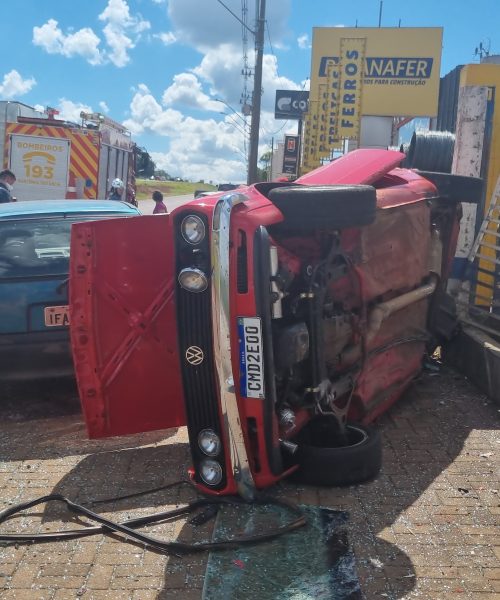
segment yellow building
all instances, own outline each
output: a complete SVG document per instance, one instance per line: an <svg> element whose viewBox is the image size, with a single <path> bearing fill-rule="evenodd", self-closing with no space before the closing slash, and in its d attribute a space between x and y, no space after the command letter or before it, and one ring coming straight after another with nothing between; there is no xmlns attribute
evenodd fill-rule
<svg viewBox="0 0 500 600"><path fill-rule="evenodd" d="M493 108L493 113L491 123L491 140L488 151L488 163L486 172L484 174L487 186L485 192L485 202L484 213L486 213L498 178L500 175L500 64L488 63L470 64L463 67L460 78L460 87L469 86L474 86L489 87ZM480 220L485 215L477 215Z"/></svg>

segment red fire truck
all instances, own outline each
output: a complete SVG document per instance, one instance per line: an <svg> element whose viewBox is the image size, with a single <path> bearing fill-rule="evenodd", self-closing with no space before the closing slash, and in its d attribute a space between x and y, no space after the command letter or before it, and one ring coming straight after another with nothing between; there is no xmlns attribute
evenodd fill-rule
<svg viewBox="0 0 500 600"><path fill-rule="evenodd" d="M14 193L18 200L60 199L67 198L107 198L113 179L118 178L124 182L126 188L132 183L135 169L135 145L128 130L117 122L99 113L80 113L81 123L75 123L57 119L53 110L46 114L37 111L33 108L16 102L0 102L0 146L3 150L3 165L14 172L17 178Z"/></svg>

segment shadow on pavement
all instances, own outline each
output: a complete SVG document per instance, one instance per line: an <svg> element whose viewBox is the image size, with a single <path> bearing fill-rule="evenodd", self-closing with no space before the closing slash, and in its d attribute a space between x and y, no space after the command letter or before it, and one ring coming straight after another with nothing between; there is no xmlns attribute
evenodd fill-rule
<svg viewBox="0 0 500 600"><path fill-rule="evenodd" d="M0 459L7 461L31 461L57 459L64 457L88 454L101 453L111 452L133 447L135 453L137 445L159 443L175 434L175 429L150 432L134 436L125 436L100 440L90 440L86 432L75 382L71 379L42 382L30 382L0 385L0 420L2 431L0 438Z"/></svg>
<svg viewBox="0 0 500 600"><path fill-rule="evenodd" d="M56 380L7 383L0 383L0 421L22 421L75 414L81 411L75 379L70 378Z"/></svg>
<svg viewBox="0 0 500 600"><path fill-rule="evenodd" d="M270 492L303 503L350 511L349 538L356 556L359 578L366 597L402 598L412 590L416 581L416 571L400 540L405 536L410 544L419 544L423 535L434 536L429 516L432 507L440 503L439 493L461 495L450 478L440 477L462 451L471 430L489 430L498 428L497 408L459 375L447 369L438 374L424 374L378 423L383 435L384 455L382 472L376 480L366 484L344 488L298 487L285 481ZM58 443L58 432L40 432L29 448L11 452L7 459L23 460L23 454L30 459L63 456L67 454L90 454L77 462L52 490L88 506L92 500L119 496L145 490L184 478L190 458L186 435L172 430L102 441L87 441L81 421L63 417L60 426L67 429ZM183 487L96 506L95 510L116 520L149 514L193 499L193 490ZM178 581L179 593L183 588L201 591L207 554L165 558L165 587L156 597L162 600L172 597L173 581ZM195 530L184 522L166 523L150 528L151 533L165 539L186 541L210 537L213 521ZM71 521L71 517L54 507L48 507L43 516L45 522L60 519ZM167 434L173 437L167 444L136 448L137 444L156 443ZM405 530L404 513L411 515L411 525ZM393 534L396 523L400 534L397 545ZM436 553L440 539L436 538Z"/></svg>
<svg viewBox="0 0 500 600"><path fill-rule="evenodd" d="M317 503L322 506L345 509L350 512L350 539L354 549L362 588L367 598L382 596L391 600L403 598L414 588L417 577L414 566L404 549L408 547L435 548L437 555L444 551L429 513L442 504L442 497L460 497L462 493L450 477L442 474L463 451L464 444L472 430L490 430L499 428L498 414L494 405L460 375L443 366L441 373L424 373L407 391L395 406L377 422L383 437L383 464L381 473L375 481L366 484L339 489L303 488L299 495L317 492ZM293 488L288 484L283 484L283 494L293 495ZM398 546L394 542L394 530L398 531ZM433 566L431 557L427 557L426 565Z"/></svg>

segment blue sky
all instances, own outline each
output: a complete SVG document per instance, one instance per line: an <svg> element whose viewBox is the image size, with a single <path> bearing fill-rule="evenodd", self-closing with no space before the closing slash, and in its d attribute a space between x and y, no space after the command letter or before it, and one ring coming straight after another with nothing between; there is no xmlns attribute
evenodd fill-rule
<svg viewBox="0 0 500 600"><path fill-rule="evenodd" d="M173 175L194 180L241 181L246 180L245 157L245 120L241 114L240 100L245 91L242 26L218 0L15 0L3 11L0 26L0 99L17 100L32 106L59 108L62 118L78 122L80 110L99 111L128 126L136 142L150 152L158 166ZM273 119L275 89L307 89L310 68L312 28L326 26L378 26L380 0L352 0L343 3L330 0L267 0L260 153L270 148L271 140L279 141L285 133L295 133L297 124ZM500 0L405 0L383 0L382 26L423 27L443 27L442 76L457 65L479 61L473 52L480 42L493 53L500 53ZM240 17L245 7L249 28L255 25L255 0L224 0L224 4ZM254 62L254 38L248 32L247 47L247 65L251 68ZM246 93L252 93L253 81L246 79Z"/></svg>

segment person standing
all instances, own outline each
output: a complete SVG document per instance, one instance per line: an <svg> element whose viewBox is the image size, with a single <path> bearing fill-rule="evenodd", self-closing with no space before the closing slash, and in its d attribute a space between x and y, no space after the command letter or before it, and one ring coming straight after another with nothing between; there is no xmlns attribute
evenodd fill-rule
<svg viewBox="0 0 500 600"><path fill-rule="evenodd" d="M157 190L155 190L152 195L152 198L155 202L155 206L153 212L153 214L158 214L167 213L167 208L163 202L163 196L161 192Z"/></svg>
<svg viewBox="0 0 500 600"><path fill-rule="evenodd" d="M118 201L122 200L122 197L124 189L124 185L122 179L117 178L112 181L110 193L108 197L109 200L113 200Z"/></svg>
<svg viewBox="0 0 500 600"><path fill-rule="evenodd" d="M11 192L12 192L12 187L16 181L16 177L12 171L6 169L0 172L0 203L14 202Z"/></svg>

